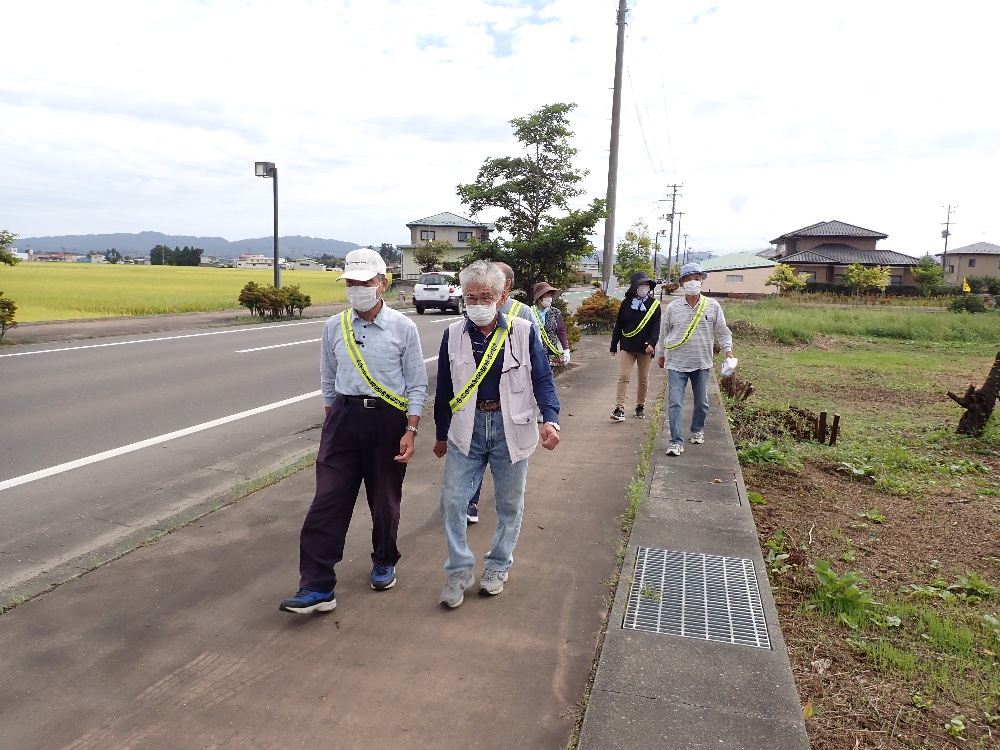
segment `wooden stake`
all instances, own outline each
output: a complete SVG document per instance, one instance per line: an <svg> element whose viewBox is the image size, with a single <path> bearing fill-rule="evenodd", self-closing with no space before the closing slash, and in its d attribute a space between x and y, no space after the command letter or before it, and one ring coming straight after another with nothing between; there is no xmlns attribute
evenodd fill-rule
<svg viewBox="0 0 1000 750"><path fill-rule="evenodd" d="M840 417L840 413L835 413L831 429L829 444L831 446L835 446L839 430Z"/></svg>
<svg viewBox="0 0 1000 750"><path fill-rule="evenodd" d="M818 427L818 440L821 444L825 443L827 434L827 413L825 410L820 412Z"/></svg>

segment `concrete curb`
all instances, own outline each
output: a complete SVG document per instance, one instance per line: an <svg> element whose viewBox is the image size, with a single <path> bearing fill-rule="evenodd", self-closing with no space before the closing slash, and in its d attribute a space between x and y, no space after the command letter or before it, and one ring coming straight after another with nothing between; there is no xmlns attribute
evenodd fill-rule
<svg viewBox="0 0 1000 750"><path fill-rule="evenodd" d="M648 496L636 517L603 644L577 750L717 748L806 750L809 745L798 699L732 437L714 376L709 394L713 404L706 427L706 444L691 446L679 457L665 456L670 431L665 407L650 463ZM639 546L748 559L752 560L771 649L751 647L626 629L622 628ZM685 402L684 425L690 421L690 396Z"/></svg>

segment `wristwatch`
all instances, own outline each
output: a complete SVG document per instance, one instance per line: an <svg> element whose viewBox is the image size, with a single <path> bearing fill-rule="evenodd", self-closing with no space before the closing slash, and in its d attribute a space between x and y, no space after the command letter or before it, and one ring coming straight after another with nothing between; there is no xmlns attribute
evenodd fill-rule
<svg viewBox="0 0 1000 750"><path fill-rule="evenodd" d="M546 422L544 423L553 426L557 432L561 431L560 425L556 422L553 422L549 421L551 422Z"/></svg>
<svg viewBox="0 0 1000 750"><path fill-rule="evenodd" d="M407 425L404 430L414 433L415 437L418 433L418 428L415 426Z"/></svg>

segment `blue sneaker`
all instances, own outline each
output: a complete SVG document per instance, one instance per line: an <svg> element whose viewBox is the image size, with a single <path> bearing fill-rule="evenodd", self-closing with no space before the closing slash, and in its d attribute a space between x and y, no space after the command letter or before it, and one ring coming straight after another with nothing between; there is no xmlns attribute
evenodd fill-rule
<svg viewBox="0 0 1000 750"><path fill-rule="evenodd" d="M473 502L470 502L467 509L467 522L470 524L474 524L479 522L478 507L477 503Z"/></svg>
<svg viewBox="0 0 1000 750"><path fill-rule="evenodd" d="M396 582L394 566L375 563L371 573L371 588L377 591L386 590L393 587Z"/></svg>
<svg viewBox="0 0 1000 750"><path fill-rule="evenodd" d="M336 603L334 591L323 593L300 589L295 596L285 600L279 605L279 610L293 613L306 614L316 611L323 612L335 609Z"/></svg>

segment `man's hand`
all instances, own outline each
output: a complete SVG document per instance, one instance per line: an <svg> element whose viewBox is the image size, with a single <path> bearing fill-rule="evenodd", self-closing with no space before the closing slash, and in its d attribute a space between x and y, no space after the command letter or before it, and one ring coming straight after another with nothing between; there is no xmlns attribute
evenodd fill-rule
<svg viewBox="0 0 1000 750"><path fill-rule="evenodd" d="M659 369L663 369L665 365L665 356L660 356L657 361Z"/></svg>
<svg viewBox="0 0 1000 750"><path fill-rule="evenodd" d="M415 453L415 434L410 431L406 431L400 440L399 446L400 452L393 460L404 464L409 462Z"/></svg>
<svg viewBox="0 0 1000 750"><path fill-rule="evenodd" d="M542 425L540 433L541 435L541 443L544 448L551 451L555 449L555 447L560 443L559 433L553 425L547 423Z"/></svg>
<svg viewBox="0 0 1000 750"><path fill-rule="evenodd" d="M652 355L655 352L655 348L651 345L647 343L646 347L645 348L645 353Z"/></svg>
<svg viewBox="0 0 1000 750"><path fill-rule="evenodd" d="M615 350L613 350L610 352L612 357L616 357L617 351Z"/></svg>
<svg viewBox="0 0 1000 750"><path fill-rule="evenodd" d="M432 450L435 456L438 458L445 456L448 450L447 444L447 440L437 440L434 445Z"/></svg>

